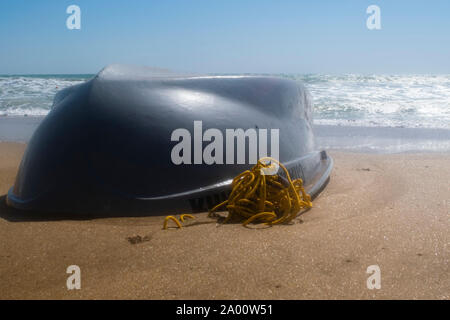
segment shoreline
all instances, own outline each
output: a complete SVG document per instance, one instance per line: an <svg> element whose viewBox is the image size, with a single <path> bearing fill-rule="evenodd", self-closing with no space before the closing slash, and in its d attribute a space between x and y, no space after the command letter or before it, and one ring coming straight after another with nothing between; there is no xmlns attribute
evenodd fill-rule
<svg viewBox="0 0 450 320"><path fill-rule="evenodd" d="M450 129L430 128L409 128L387 127L370 127L348 126L314 125L314 130L317 142L320 147L327 150L355 152L360 153L392 154L407 153L450 153Z"/></svg>
<svg viewBox="0 0 450 320"><path fill-rule="evenodd" d="M450 129L430 128L408 128L386 127L372 127L321 125L314 125L314 131L317 143L318 149L322 149L341 152L371 153L380 154L411 153L450 153ZM23 117L9 116L7 117L0 117L0 142L10 142L27 143L37 127L44 118L31 116Z"/></svg>
<svg viewBox="0 0 450 320"><path fill-rule="evenodd" d="M81 219L77 216L45 219L29 213L27 218L5 205L4 195L14 182L16 172L26 144L0 143L0 299L278 299L450 299L450 251L448 183L450 179L450 155L445 153L397 154L354 153L330 151L335 163L330 182L323 192L314 200L313 208L295 219L292 225L275 226L267 229L247 229L238 224L218 225L204 213L196 214L196 219L181 230L161 230L164 216ZM82 275L82 289L69 291L66 287L68 265L79 265ZM367 268L372 265L379 265L381 272L381 290L370 290L366 288Z"/></svg>

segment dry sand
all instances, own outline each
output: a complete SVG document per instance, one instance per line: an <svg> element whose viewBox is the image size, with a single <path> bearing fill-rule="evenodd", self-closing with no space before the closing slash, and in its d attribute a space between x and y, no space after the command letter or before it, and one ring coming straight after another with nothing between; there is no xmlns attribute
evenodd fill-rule
<svg viewBox="0 0 450 320"><path fill-rule="evenodd" d="M204 214L197 215L196 223L181 230L161 230L163 217L46 221L41 217L25 221L13 210L5 206L5 197L0 198L0 298L138 298L161 299L273 299L348 298L352 299L391 298L415 298L450 299L450 190L450 154L408 154L386 155L341 153L333 152L335 167L329 184L325 190L314 202L314 208L295 220L295 224L262 229L247 229L239 225L218 225ZM16 171L25 146L20 144L0 143L0 195L4 195L13 183ZM81 290L66 290L66 267L74 264L81 267ZM366 270L369 265L379 265L381 272L381 290L368 290L366 286ZM140 235L145 241L133 245L127 238Z"/></svg>

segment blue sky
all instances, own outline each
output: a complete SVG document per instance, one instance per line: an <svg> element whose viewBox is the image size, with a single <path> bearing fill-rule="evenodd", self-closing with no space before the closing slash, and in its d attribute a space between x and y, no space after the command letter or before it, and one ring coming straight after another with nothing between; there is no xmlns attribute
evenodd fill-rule
<svg viewBox="0 0 450 320"><path fill-rule="evenodd" d="M0 5L0 74L61 73L95 73L109 63L124 63L162 67L182 71L219 73L450 73L450 0L423 1L381 0L304 1L228 0L155 1L133 0L35 0L1 0ZM382 29L369 31L366 27L366 7L376 3L381 9ZM67 30L66 25L66 9L71 3L81 7L81 30Z"/></svg>

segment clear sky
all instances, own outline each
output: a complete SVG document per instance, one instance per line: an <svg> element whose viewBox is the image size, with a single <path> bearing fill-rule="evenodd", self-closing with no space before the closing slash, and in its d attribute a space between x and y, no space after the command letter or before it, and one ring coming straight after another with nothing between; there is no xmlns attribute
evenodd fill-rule
<svg viewBox="0 0 450 320"><path fill-rule="evenodd" d="M237 0L146 1L142 0L0 0L0 74L61 73L95 73L109 63L125 63L160 67L183 71L219 73L450 73L450 0L389 0L295 1ZM81 30L69 30L66 26L66 7L76 3L81 9ZM366 9L373 3L381 8L381 30L368 30L366 26Z"/></svg>

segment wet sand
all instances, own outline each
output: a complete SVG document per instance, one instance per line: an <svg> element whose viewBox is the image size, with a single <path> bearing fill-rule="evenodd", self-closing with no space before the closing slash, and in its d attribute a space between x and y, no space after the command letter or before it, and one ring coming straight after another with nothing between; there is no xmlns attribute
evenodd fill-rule
<svg viewBox="0 0 450 320"><path fill-rule="evenodd" d="M56 298L195 299L383 299L387 298L400 299L416 298L435 299L450 299L450 154L372 154L331 152L336 164L329 185L314 202L314 208L297 218L294 224L262 229L248 229L238 225L218 225L204 214L196 215L197 219L182 229L161 230L164 217L122 218L48 220L41 216L27 215L7 207L4 196L13 182L25 145L12 143L0 143L0 255L0 299ZM66 290L66 267L77 264L81 269L81 290ZM369 290L365 283L370 275L365 272L369 265L379 265L381 272L381 290Z"/></svg>

